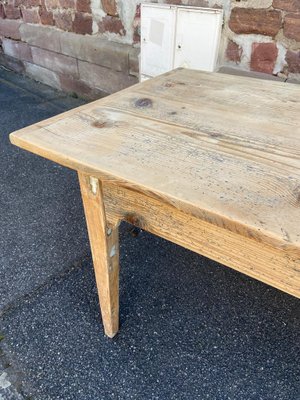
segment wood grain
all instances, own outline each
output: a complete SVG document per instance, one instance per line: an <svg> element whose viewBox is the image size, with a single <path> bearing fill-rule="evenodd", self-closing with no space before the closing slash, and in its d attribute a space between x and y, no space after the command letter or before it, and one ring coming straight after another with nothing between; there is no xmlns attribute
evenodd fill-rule
<svg viewBox="0 0 300 400"><path fill-rule="evenodd" d="M277 82L263 81L249 78L179 69L90 104L11 134L11 141L16 145L57 162L120 188L123 194L118 197L132 211L136 206L140 217L144 217L146 229L176 242L299 297L300 221L300 139L299 86ZM161 213L162 228L146 212L146 207L139 204L139 197L159 214L160 207L151 203L156 200L166 215L172 215L173 221L180 225L185 235L197 232L202 235L210 231L207 246L192 235L194 245L183 240L174 224L174 233ZM124 218L125 206L119 203L119 210L110 209L110 218ZM107 195L106 206L113 204L112 196ZM223 243L218 253L217 240ZM187 224L186 228L182 228L185 219Z"/></svg>
<svg viewBox="0 0 300 400"><path fill-rule="evenodd" d="M258 243L253 240L219 227L187 214L170 205L149 196L115 184L108 181L103 183L103 195L107 214L112 221L118 221L123 220L193 251L208 257L295 296L300 298L300 255L289 251L276 249L263 243Z"/></svg>
<svg viewBox="0 0 300 400"><path fill-rule="evenodd" d="M63 119L41 130L31 131L18 137L14 142L21 146L74 169L81 170L100 178L109 176L115 179L150 191L183 209L211 222L247 236L254 236L260 241L266 241L278 246L300 246L299 226L294 222L299 220L300 197L299 172L295 167L286 168L273 160L269 164L262 156L260 161L252 159L257 152L253 151L253 157L248 157L246 144L244 157L242 157L243 146L239 147L239 156L234 152L225 152L216 137L206 141L195 131L127 114L117 111L101 108L101 114L89 116L80 113Z"/></svg>
<svg viewBox="0 0 300 400"><path fill-rule="evenodd" d="M119 326L119 249L118 224L114 224L107 220L104 207L101 184L98 179L90 176L79 173L79 180L87 225L91 248L101 311L105 334L112 338L118 332Z"/></svg>

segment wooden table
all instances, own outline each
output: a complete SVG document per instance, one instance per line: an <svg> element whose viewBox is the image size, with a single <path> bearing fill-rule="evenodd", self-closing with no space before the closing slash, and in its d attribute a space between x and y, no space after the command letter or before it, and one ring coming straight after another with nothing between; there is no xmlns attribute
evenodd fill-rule
<svg viewBox="0 0 300 400"><path fill-rule="evenodd" d="M118 228L120 221L124 220L300 298L300 86L291 84L258 80L249 78L179 69L115 94L36 124L11 134L11 142L20 147L78 171L79 179L89 235L105 333L112 338L117 333L119 317L119 261Z"/></svg>

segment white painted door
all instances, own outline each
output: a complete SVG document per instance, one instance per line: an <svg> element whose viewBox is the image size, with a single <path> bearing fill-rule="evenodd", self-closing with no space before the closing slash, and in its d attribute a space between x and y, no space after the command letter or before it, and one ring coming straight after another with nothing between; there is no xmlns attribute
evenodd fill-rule
<svg viewBox="0 0 300 400"><path fill-rule="evenodd" d="M156 76L173 69L174 61L175 32L176 16L176 8L171 6L163 7L152 5L143 4L141 8L141 74L151 77Z"/></svg>
<svg viewBox="0 0 300 400"><path fill-rule="evenodd" d="M205 71L213 71L215 68L218 55L219 45L222 23L222 10L196 9L178 7L177 12L176 40L175 49L174 68L183 67L202 70Z"/></svg>

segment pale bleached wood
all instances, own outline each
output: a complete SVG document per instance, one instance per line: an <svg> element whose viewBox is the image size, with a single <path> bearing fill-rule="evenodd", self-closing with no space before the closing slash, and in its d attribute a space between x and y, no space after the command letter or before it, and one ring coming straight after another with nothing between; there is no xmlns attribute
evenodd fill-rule
<svg viewBox="0 0 300 400"><path fill-rule="evenodd" d="M258 243L254 240L229 231L187 214L168 204L144 194L106 181L103 185L103 196L109 218L116 221L124 220L148 231L237 270L295 296L300 298L300 256L292 251L274 248L263 243Z"/></svg>
<svg viewBox="0 0 300 400"><path fill-rule="evenodd" d="M214 228L219 232L234 236L237 241L223 240L223 259L215 250L208 252L198 244L195 249L182 240L181 244L204 254L299 297L300 221L300 139L299 86L226 75L179 69L62 115L11 134L11 141L18 146L84 173L159 201L166 213L174 209L186 216L187 221ZM242 251L243 263L235 253L235 246L243 240L250 245ZM156 224L149 223L152 232L163 235ZM180 242L175 233L170 232L168 238ZM249 257L252 267L247 269L245 263ZM258 255L263 253L265 262L260 262ZM131 211L137 200L132 197Z"/></svg>
<svg viewBox="0 0 300 400"><path fill-rule="evenodd" d="M127 113L101 107L96 110L92 109L89 115L81 113L65 118L44 128L16 134L12 139L16 144L67 166L102 178L107 176L154 193L180 208L196 215L203 219L248 237L255 237L259 241L265 241L277 247L288 246L297 246L300 252L299 216L300 201L299 168L300 159L285 153L286 165L271 152L263 153L264 145L260 145L260 151L251 148L247 140L235 144L238 149L224 148L222 141L213 136L207 139L205 135L195 130ZM273 148L284 153L285 148L279 144ZM293 148L298 149L296 140Z"/></svg>
<svg viewBox="0 0 300 400"><path fill-rule="evenodd" d="M94 268L99 297L101 311L105 334L112 338L118 332L119 326L119 248L118 225L113 223L107 219L102 196L102 189L101 184L97 178L80 173L78 173L81 192L85 213L92 254Z"/></svg>

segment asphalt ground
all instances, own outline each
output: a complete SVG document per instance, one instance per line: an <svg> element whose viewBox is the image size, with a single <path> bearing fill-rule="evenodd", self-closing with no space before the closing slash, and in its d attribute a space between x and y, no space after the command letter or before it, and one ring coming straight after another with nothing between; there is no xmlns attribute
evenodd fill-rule
<svg viewBox="0 0 300 400"><path fill-rule="evenodd" d="M72 98L0 67L0 341L0 400L18 399L45 400L151 399L270 400L300 400L300 308L298 300L289 295L143 231L136 237L130 233L130 226L122 223L120 235L121 250L120 305L121 330L113 340L104 337L86 229L76 173L17 148L9 143L8 134L15 130L82 104L80 100Z"/></svg>

